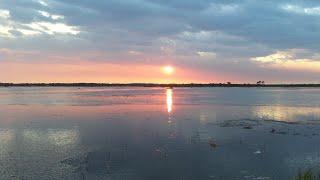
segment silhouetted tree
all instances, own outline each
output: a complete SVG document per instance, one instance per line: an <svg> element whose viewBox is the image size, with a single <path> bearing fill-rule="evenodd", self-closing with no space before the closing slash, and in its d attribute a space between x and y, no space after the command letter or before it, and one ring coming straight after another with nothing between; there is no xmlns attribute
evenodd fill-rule
<svg viewBox="0 0 320 180"><path fill-rule="evenodd" d="M265 81L259 81L255 84L260 85L264 85L265 83Z"/></svg>

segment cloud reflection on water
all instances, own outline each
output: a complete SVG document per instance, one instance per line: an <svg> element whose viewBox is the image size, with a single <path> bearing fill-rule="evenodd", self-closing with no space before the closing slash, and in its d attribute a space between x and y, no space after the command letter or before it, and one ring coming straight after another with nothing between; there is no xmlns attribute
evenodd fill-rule
<svg viewBox="0 0 320 180"><path fill-rule="evenodd" d="M278 121L293 122L302 121L319 120L320 114L320 110L316 108L310 107L298 107L278 106L254 106L252 110L254 117L257 117L261 119L265 119Z"/></svg>

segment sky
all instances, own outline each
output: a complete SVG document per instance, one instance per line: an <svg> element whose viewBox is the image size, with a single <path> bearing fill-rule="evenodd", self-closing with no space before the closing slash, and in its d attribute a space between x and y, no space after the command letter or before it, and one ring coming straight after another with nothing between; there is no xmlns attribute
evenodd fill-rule
<svg viewBox="0 0 320 180"><path fill-rule="evenodd" d="M267 83L320 83L320 1L311 0L173 0L0 0L0 82L76 82L121 83L139 82L162 83L216 83L220 82L251 83L263 80ZM164 70L171 66L170 74Z"/></svg>

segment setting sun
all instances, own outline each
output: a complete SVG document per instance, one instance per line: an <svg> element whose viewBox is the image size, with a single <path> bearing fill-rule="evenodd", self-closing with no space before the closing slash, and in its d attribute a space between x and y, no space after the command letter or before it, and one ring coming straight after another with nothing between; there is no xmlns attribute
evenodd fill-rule
<svg viewBox="0 0 320 180"><path fill-rule="evenodd" d="M171 66L165 66L163 69L164 73L168 75L170 75L174 72L174 68Z"/></svg>

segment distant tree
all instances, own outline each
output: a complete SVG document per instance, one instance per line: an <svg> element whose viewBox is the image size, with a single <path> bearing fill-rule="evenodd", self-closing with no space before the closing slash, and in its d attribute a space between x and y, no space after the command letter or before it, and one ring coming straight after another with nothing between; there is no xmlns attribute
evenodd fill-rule
<svg viewBox="0 0 320 180"><path fill-rule="evenodd" d="M227 82L228 85L231 85L231 82Z"/></svg>
<svg viewBox="0 0 320 180"><path fill-rule="evenodd" d="M264 85L265 83L265 81L259 81L255 84L260 85Z"/></svg>

